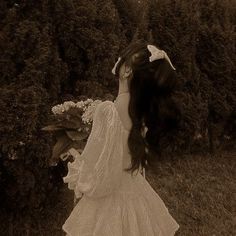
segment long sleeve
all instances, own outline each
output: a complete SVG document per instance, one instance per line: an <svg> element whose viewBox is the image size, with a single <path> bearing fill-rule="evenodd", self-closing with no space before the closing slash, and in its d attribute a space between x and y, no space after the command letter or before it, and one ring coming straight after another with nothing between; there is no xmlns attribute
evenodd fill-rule
<svg viewBox="0 0 236 236"><path fill-rule="evenodd" d="M106 101L99 104L95 110L92 128L90 135L88 138L87 143L81 155L78 160L76 159L72 164L68 165L68 175L63 178L65 183L69 183L69 188L74 190L77 197L80 197L82 193L90 197L101 197L112 193L114 189L118 188L121 181L123 163L122 162L123 149L122 138L122 130L120 126L118 115L113 103L109 101Z"/></svg>

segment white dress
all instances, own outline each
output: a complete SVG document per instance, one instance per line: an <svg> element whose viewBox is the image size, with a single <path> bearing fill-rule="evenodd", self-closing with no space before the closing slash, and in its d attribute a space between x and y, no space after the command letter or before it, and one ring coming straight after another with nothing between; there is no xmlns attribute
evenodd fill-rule
<svg viewBox="0 0 236 236"><path fill-rule="evenodd" d="M129 133L122 124L117 110L114 103L110 101L104 101L97 106L94 115L94 119L91 132L86 145L80 157L72 163L68 163L68 173L63 182L68 183L68 188L73 190L78 198L82 196L81 200L76 205L62 227L68 236L170 236L175 234L179 227L178 223L174 219L169 212L162 200L138 170L133 176L122 169L130 167L131 158L128 147L127 141Z"/></svg>

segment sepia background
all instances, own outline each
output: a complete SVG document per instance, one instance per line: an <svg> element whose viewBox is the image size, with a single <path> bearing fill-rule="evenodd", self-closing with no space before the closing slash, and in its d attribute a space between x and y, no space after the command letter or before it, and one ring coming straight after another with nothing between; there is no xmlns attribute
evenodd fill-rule
<svg viewBox="0 0 236 236"><path fill-rule="evenodd" d="M67 163L62 161L55 166L49 165L54 141L51 133L40 130L52 120L51 107L66 101L76 101L87 98L115 99L118 89L118 80L110 73L122 49L134 40L143 39L156 45L167 52L177 70L179 88L176 98L182 108L183 114L180 133L174 135L166 149L166 157L155 170L147 173L147 179L167 205L171 213L180 225L180 229L177 235L186 236L230 236L236 235L236 107L236 0L228 0L113 0L0 0L0 140L0 236L32 235L55 236L63 234L61 227L73 208L73 194L63 182L62 178L67 172Z"/></svg>

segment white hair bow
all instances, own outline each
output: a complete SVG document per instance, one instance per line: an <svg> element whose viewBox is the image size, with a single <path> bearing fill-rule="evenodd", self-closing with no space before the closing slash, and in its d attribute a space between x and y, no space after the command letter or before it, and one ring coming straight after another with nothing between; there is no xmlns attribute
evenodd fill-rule
<svg viewBox="0 0 236 236"><path fill-rule="evenodd" d="M117 66L119 63L121 59L121 57L119 57L112 70L112 72L115 76L116 74L116 70Z"/></svg>
<svg viewBox="0 0 236 236"><path fill-rule="evenodd" d="M152 62L159 59L166 59L169 63L173 69L174 70L176 70L174 66L172 64L166 52L163 50L158 49L156 46L152 45L148 45L147 47L148 49L151 54L150 58L149 56L149 61Z"/></svg>

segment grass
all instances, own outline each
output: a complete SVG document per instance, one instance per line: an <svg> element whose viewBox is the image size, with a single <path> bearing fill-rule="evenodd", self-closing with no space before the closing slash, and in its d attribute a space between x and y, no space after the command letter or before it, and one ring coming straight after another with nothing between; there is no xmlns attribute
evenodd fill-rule
<svg viewBox="0 0 236 236"><path fill-rule="evenodd" d="M166 204L170 212L179 224L180 228L176 235L187 236L236 236L236 153L224 153L213 157L209 156L192 155L192 156L187 155L180 158L175 158L171 160L166 160L159 166L155 172L147 171L147 179ZM58 236L65 235L61 228L62 225L70 213L73 207L73 192L67 189L67 185L64 184L53 207L44 210L37 214L32 215L5 213L0 214L0 236L9 236L29 236Z"/></svg>
<svg viewBox="0 0 236 236"><path fill-rule="evenodd" d="M187 236L236 236L236 154L228 153L222 155L218 155L213 157L209 156L186 156L179 159L165 161L156 171L157 174L149 173L147 177L150 183L169 208L169 210L181 227L176 235Z"/></svg>

